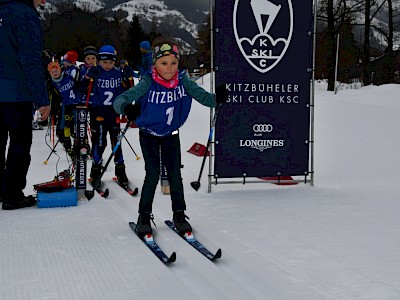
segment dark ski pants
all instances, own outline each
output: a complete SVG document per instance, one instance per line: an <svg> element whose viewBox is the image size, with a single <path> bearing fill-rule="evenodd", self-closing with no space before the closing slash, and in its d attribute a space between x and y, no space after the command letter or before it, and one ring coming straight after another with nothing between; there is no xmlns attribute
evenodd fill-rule
<svg viewBox="0 0 400 300"><path fill-rule="evenodd" d="M158 184L160 173L160 146L162 160L165 165L170 186L170 193L172 204L172 210L175 212L181 210L186 210L181 172L181 154L179 134L176 134L160 137L155 136L139 131L139 138L142 152L145 164L145 171L146 173L141 193L141 197L139 205L139 213L152 213L152 205L156 188Z"/></svg>
<svg viewBox="0 0 400 300"><path fill-rule="evenodd" d="M115 113L112 107L95 107L90 112L90 124L92 136L92 150L93 160L95 164L100 164L103 159L103 154L107 145L107 133L109 133L111 144L112 150L117 142L120 131L120 126L115 119L120 116ZM114 160L115 163L124 163L121 144L115 153Z"/></svg>
<svg viewBox="0 0 400 300"><path fill-rule="evenodd" d="M11 103L0 102L0 172L1 194L2 202L12 204L22 201L24 196L23 191L26 185L26 178L31 159L30 152L32 141L32 114L33 106L32 102L27 102ZM6 151L8 143L8 151Z"/></svg>

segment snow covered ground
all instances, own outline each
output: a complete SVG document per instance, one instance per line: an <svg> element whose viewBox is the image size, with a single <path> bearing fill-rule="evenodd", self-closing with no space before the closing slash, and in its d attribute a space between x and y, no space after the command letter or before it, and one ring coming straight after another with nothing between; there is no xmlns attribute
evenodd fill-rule
<svg viewBox="0 0 400 300"><path fill-rule="evenodd" d="M370 86L355 90L341 90L337 94L317 89L315 104L315 185L278 186L273 184L219 185L212 187L212 193L207 192L207 167L203 174L200 191L194 192L189 183L197 179L202 159L186 152L194 142L205 144L208 136L209 110L195 103L188 121L181 131L184 186L190 221L198 238L213 252L222 247L222 258L215 263L209 262L164 225L164 220L172 217L169 197L157 191L154 204L157 241L167 254L177 252L177 261L169 267L163 265L134 234L128 225L128 221L136 221L139 198L129 196L110 180L115 171L112 164L103 178L110 189L110 198L104 199L96 195L91 201L80 200L77 207L39 209L35 207L12 211L0 211L0 298L8 300L79 299L199 299L218 300L227 299L310 300L341 299L386 300L400 299L400 204L399 197L400 137L399 133L400 99L400 85ZM34 132L32 159L26 193L33 193L32 184L51 180L56 173L57 156L53 156L47 165L42 165L50 151L44 143L45 130ZM144 161L137 159L124 142L123 148L130 179L141 187L144 175ZM130 129L127 134L137 153L141 156L137 129ZM59 147L58 172L67 167L64 151ZM204 85L208 87L208 80L203 80Z"/></svg>

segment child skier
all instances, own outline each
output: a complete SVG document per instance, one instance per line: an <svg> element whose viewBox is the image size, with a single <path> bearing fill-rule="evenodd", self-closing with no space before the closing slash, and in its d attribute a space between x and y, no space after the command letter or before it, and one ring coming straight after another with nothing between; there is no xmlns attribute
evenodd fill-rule
<svg viewBox="0 0 400 300"><path fill-rule="evenodd" d="M188 78L186 72L179 73L178 68L180 55L178 47L174 42L162 39L154 41L153 50L153 59L154 65L149 74L145 74L139 84L117 97L114 103L114 107L117 113L124 114L138 125L141 148L145 163L146 172L139 205L139 215L136 230L139 236L153 233L150 222L152 218L152 204L160 173L160 159L159 152L161 147L162 159L166 166L168 179L170 184L170 194L172 202L173 220L178 230L182 234L192 230L191 225L187 222L185 214L186 207L180 168L181 168L181 154L179 134L179 129L187 119L191 107L192 97L204 105L210 107L216 107L216 102L213 95L207 92Z"/></svg>
<svg viewBox="0 0 400 300"><path fill-rule="evenodd" d="M88 46L84 48L83 53L84 59L84 63L79 66L79 68L81 83L82 84L89 69L97 64L97 56L98 52L96 47L92 46ZM82 104L84 105L88 104L87 105L91 104L90 97L89 98L89 103L86 103L87 97L87 92L86 90L82 90L82 86L78 89L81 91L82 95Z"/></svg>
<svg viewBox="0 0 400 300"><path fill-rule="evenodd" d="M52 84L59 92L61 96L62 105L64 136L64 148L72 159L74 157L71 138L71 132L74 133L74 122L73 118L75 107L80 101L81 96L79 94L77 88L77 84L79 80L79 71L75 64L78 57L77 51L68 51L65 55L62 61L64 65L64 71L62 72L58 62L53 62L49 63L48 68L50 74L52 78Z"/></svg>
<svg viewBox="0 0 400 300"><path fill-rule="evenodd" d="M116 96L125 91L123 84L122 72L115 67L115 62L117 57L117 53L114 47L110 45L104 45L99 50L97 58L98 64L88 70L84 85L87 85L90 79L94 79L92 90L90 114L90 123L92 134L92 148L93 162L90 175L92 184L96 182L101 174L102 162L102 158L107 142L107 131L109 134L112 146L113 148L117 142L120 128L116 118L120 116L114 110L112 106ZM125 185L129 182L125 171L125 167L121 145L116 152L114 157L115 167L115 175L120 183Z"/></svg>
<svg viewBox="0 0 400 300"><path fill-rule="evenodd" d="M140 51L142 54L140 70L140 78L151 71L151 68L153 64L150 42L146 40L140 43Z"/></svg>

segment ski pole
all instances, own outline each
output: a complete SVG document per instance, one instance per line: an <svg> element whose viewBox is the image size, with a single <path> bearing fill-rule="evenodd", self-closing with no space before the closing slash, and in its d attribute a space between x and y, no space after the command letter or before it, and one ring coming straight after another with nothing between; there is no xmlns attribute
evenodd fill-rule
<svg viewBox="0 0 400 300"><path fill-rule="evenodd" d="M55 124L54 115L51 116L51 120L52 136L52 144L54 148L55 142L55 127L54 129Z"/></svg>
<svg viewBox="0 0 400 300"><path fill-rule="evenodd" d="M54 146L51 150L50 154L49 155L45 161L43 161L43 164L47 165L48 161L50 158L52 154L56 152L55 150L57 146L60 141L60 139L58 139L58 140ZM72 120L71 118L66 126L67 128L69 125Z"/></svg>
<svg viewBox="0 0 400 300"><path fill-rule="evenodd" d="M130 143L126 137L125 135L124 137L127 143L135 155L136 156L136 160L140 160L140 156L137 155L137 154Z"/></svg>
<svg viewBox="0 0 400 300"><path fill-rule="evenodd" d="M121 142L125 135L125 134L129 127L131 123L132 122L128 120L128 121L124 129L123 129L118 137L117 142L112 151L105 165L102 170L101 174L93 184L92 186L93 186L92 190L85 190L84 193L87 199L90 200L94 197L94 193L96 189L100 183L101 179L105 172L106 172L107 168L116 152L120 146Z"/></svg>
<svg viewBox="0 0 400 300"><path fill-rule="evenodd" d="M85 106L88 108L89 104L90 97L93 85L94 79L92 78L90 78L90 81L88 89L88 93L87 93ZM86 123L88 124L87 128L88 134L88 138L91 143L91 137L90 122Z"/></svg>
<svg viewBox="0 0 400 300"><path fill-rule="evenodd" d="M217 118L217 117L220 107L223 104L218 104L215 110L215 111L212 122L211 123L211 127L209 135L207 142L205 153L204 152L202 163L200 170L199 176L197 181L192 181L190 184L194 190L198 191L198 190L200 187L200 181L202 173L204 168L205 162L207 156L208 150L210 146L212 140L213 134L214 131Z"/></svg>
<svg viewBox="0 0 400 300"><path fill-rule="evenodd" d="M49 155L45 161L43 161L43 164L47 165L48 164L48 160L49 160L52 154L56 152L55 149L60 141L59 138L58 140L51 150L50 154Z"/></svg>
<svg viewBox="0 0 400 300"><path fill-rule="evenodd" d="M88 92L86 98L86 102L85 106L88 107L89 103L90 95L92 90L94 79L92 78L90 78L90 84L89 82Z"/></svg>

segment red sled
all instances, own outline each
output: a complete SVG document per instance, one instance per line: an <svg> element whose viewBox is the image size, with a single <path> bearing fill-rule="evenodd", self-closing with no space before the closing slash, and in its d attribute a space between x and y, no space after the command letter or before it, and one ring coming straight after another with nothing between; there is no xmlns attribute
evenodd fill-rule
<svg viewBox="0 0 400 300"><path fill-rule="evenodd" d="M73 187L73 183L71 179L70 180L70 175L68 170L65 170L55 177L53 181L46 182L38 184L33 185L34 189L34 190L38 191L47 192L54 192L59 191Z"/></svg>
<svg viewBox="0 0 400 300"><path fill-rule="evenodd" d="M198 143L194 143L191 148L186 152L188 152L197 156L201 156L201 157L205 155L206 151L206 147L203 145ZM210 151L207 151L207 156L209 156L210 155Z"/></svg>
<svg viewBox="0 0 400 300"><path fill-rule="evenodd" d="M273 177L258 177L259 179L266 180L276 181L287 180L292 180L294 179L290 176L275 176ZM295 185L298 183L296 182L278 182L273 184L280 185Z"/></svg>

